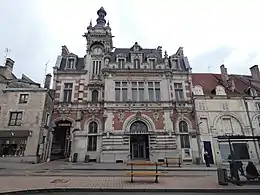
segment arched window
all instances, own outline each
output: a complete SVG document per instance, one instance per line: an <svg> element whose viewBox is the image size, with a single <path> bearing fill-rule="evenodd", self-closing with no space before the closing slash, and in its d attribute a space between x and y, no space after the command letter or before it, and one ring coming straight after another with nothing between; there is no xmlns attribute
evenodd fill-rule
<svg viewBox="0 0 260 195"><path fill-rule="evenodd" d="M92 102L94 103L98 102L98 91L97 90L93 90L92 93Z"/></svg>
<svg viewBox="0 0 260 195"><path fill-rule="evenodd" d="M88 143L87 150L90 151L96 151L97 149L97 138L98 126L96 122L90 122L88 128L88 134L91 134L89 135L88 136Z"/></svg>
<svg viewBox="0 0 260 195"><path fill-rule="evenodd" d="M188 126L186 122L184 121L180 121L179 124L179 131L185 133L189 132L188 131Z"/></svg>
<svg viewBox="0 0 260 195"><path fill-rule="evenodd" d="M88 133L91 134L96 134L97 132L98 126L96 122L90 122L89 124Z"/></svg>
<svg viewBox="0 0 260 195"><path fill-rule="evenodd" d="M148 132L148 128L146 124L145 123L141 121L136 121L138 122L135 122L131 125L130 130L131 133L143 133Z"/></svg>

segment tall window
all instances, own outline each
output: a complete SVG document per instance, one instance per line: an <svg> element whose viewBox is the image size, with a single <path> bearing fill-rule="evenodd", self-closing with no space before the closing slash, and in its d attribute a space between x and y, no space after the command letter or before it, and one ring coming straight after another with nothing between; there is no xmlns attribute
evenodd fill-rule
<svg viewBox="0 0 260 195"><path fill-rule="evenodd" d="M9 124L7 125L12 126L21 126L22 118L22 112L10 112Z"/></svg>
<svg viewBox="0 0 260 195"><path fill-rule="evenodd" d="M87 150L90 151L96 151L97 149L97 140L98 126L96 122L90 122L88 128L88 145Z"/></svg>
<svg viewBox="0 0 260 195"><path fill-rule="evenodd" d="M134 59L134 69L140 69L140 59Z"/></svg>
<svg viewBox="0 0 260 195"><path fill-rule="evenodd" d="M151 68L155 69L156 68L155 59L149 59L149 63Z"/></svg>
<svg viewBox="0 0 260 195"><path fill-rule="evenodd" d="M66 68L69 69L74 69L75 68L74 65L74 59L69 59L67 60L67 64Z"/></svg>
<svg viewBox="0 0 260 195"><path fill-rule="evenodd" d="M137 92L137 82L132 82L132 101L138 101L138 100L137 97L138 99Z"/></svg>
<svg viewBox="0 0 260 195"><path fill-rule="evenodd" d="M181 147L182 148L190 148L190 144L189 135L185 134L184 135L180 135Z"/></svg>
<svg viewBox="0 0 260 195"><path fill-rule="evenodd" d="M115 82L115 101L127 101L128 97L127 95L128 91L127 82Z"/></svg>
<svg viewBox="0 0 260 195"><path fill-rule="evenodd" d="M183 133L186 132L184 133L188 133L188 126L186 122L184 121L180 121L179 124L179 131Z"/></svg>
<svg viewBox="0 0 260 195"><path fill-rule="evenodd" d="M175 97L177 101L180 100L184 100L184 94L183 87L182 83L174 83L175 95Z"/></svg>
<svg viewBox="0 0 260 195"><path fill-rule="evenodd" d="M138 82L138 89L139 97L139 101L144 101L144 82Z"/></svg>
<svg viewBox="0 0 260 195"><path fill-rule="evenodd" d="M124 68L124 64L125 60L123 59L118 59L118 67L119 69L123 69Z"/></svg>
<svg viewBox="0 0 260 195"><path fill-rule="evenodd" d="M149 101L160 101L161 99L161 95L160 82L148 82L148 89Z"/></svg>
<svg viewBox="0 0 260 195"><path fill-rule="evenodd" d="M188 124L184 121L180 121L179 124L180 140L181 144L181 148L190 148L190 143L188 131Z"/></svg>
<svg viewBox="0 0 260 195"><path fill-rule="evenodd" d="M72 100L72 92L73 84L71 83L64 83L63 99L63 102L71 102Z"/></svg>
<svg viewBox="0 0 260 195"><path fill-rule="evenodd" d="M94 60L93 63L92 71L93 75L99 75L101 70L101 61L99 60Z"/></svg>
<svg viewBox="0 0 260 195"><path fill-rule="evenodd" d="M97 90L93 90L92 93L92 103L97 103L98 101L98 91Z"/></svg>

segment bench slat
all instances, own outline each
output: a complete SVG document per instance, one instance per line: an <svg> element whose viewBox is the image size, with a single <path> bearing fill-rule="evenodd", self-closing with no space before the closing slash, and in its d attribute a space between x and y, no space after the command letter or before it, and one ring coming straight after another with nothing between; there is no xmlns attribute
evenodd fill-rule
<svg viewBox="0 0 260 195"><path fill-rule="evenodd" d="M161 172L157 172L156 174L156 172L152 172L144 171L143 172L139 171L135 171L133 172L126 172L127 175L132 175L139 176L137 175L142 176L158 176L162 174Z"/></svg>

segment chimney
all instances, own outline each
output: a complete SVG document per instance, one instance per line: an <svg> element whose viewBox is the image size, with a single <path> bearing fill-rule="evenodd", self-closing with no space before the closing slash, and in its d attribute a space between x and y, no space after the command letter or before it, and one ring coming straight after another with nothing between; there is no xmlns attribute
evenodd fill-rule
<svg viewBox="0 0 260 195"><path fill-rule="evenodd" d="M5 66L7 70L11 73L13 72L13 66L15 62L11 59L10 58L6 58Z"/></svg>
<svg viewBox="0 0 260 195"><path fill-rule="evenodd" d="M251 74L253 80L260 80L260 77L258 65L255 65L250 68Z"/></svg>
<svg viewBox="0 0 260 195"><path fill-rule="evenodd" d="M162 46L158 46L157 49L157 50L159 53L162 59Z"/></svg>
<svg viewBox="0 0 260 195"><path fill-rule="evenodd" d="M63 47L62 45L62 51L61 56L66 56L70 53L69 52L68 48L64 45Z"/></svg>
<svg viewBox="0 0 260 195"><path fill-rule="evenodd" d="M227 85L228 80L229 80L227 71L227 67L226 69L224 64L223 63L220 67L222 80L224 85Z"/></svg>
<svg viewBox="0 0 260 195"><path fill-rule="evenodd" d="M44 88L50 89L51 81L52 75L50 73L46 75L45 79Z"/></svg>

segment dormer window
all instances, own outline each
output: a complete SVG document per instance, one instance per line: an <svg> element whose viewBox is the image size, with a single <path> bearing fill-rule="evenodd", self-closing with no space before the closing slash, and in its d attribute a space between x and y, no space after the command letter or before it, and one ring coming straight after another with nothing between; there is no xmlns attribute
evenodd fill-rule
<svg viewBox="0 0 260 195"><path fill-rule="evenodd" d="M67 60L66 69L75 69L75 59L73 58L68 58Z"/></svg>
<svg viewBox="0 0 260 195"><path fill-rule="evenodd" d="M125 60L126 59L118 59L118 67L119 69L123 69L124 68Z"/></svg>
<svg viewBox="0 0 260 195"><path fill-rule="evenodd" d="M193 94L196 95L204 95L203 88L201 86L197 85L195 86L194 86L193 90Z"/></svg>
<svg viewBox="0 0 260 195"><path fill-rule="evenodd" d="M226 95L225 88L224 87L219 85L219 86L216 87L216 95Z"/></svg>
<svg viewBox="0 0 260 195"><path fill-rule="evenodd" d="M156 68L156 64L155 61L156 63L155 59L148 59L149 64L151 68L155 69Z"/></svg>
<svg viewBox="0 0 260 195"><path fill-rule="evenodd" d="M140 69L140 59L134 59L134 69Z"/></svg>
<svg viewBox="0 0 260 195"><path fill-rule="evenodd" d="M254 88L250 88L250 96L254 96L252 97L258 96L257 92Z"/></svg>

